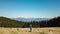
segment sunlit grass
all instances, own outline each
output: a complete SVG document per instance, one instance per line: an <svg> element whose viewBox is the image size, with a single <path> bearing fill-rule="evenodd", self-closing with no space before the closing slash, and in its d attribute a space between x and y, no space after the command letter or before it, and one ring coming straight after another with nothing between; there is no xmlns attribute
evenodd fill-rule
<svg viewBox="0 0 60 34"><path fill-rule="evenodd" d="M54 27L48 28L32 28L32 32L28 32L31 30L28 28L1 28L0 26L0 34L60 34L60 27L58 27L52 28Z"/></svg>
<svg viewBox="0 0 60 34"><path fill-rule="evenodd" d="M11 30L11 34L18 34L18 32L12 31Z"/></svg>
<svg viewBox="0 0 60 34"><path fill-rule="evenodd" d="M42 32L39 33L42 34L46 34L48 33Z"/></svg>

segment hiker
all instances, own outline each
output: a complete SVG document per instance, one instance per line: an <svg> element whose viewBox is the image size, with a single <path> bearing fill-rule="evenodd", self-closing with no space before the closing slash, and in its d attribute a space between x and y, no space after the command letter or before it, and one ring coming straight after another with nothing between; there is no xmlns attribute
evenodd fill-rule
<svg viewBox="0 0 60 34"><path fill-rule="evenodd" d="M30 33L32 30L32 24L30 24Z"/></svg>

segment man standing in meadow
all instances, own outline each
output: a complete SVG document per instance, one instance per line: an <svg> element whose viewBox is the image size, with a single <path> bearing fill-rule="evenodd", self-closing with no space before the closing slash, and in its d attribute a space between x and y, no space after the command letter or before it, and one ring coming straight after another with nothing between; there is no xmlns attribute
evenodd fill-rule
<svg viewBox="0 0 60 34"><path fill-rule="evenodd" d="M32 24L30 22L30 33L32 30Z"/></svg>

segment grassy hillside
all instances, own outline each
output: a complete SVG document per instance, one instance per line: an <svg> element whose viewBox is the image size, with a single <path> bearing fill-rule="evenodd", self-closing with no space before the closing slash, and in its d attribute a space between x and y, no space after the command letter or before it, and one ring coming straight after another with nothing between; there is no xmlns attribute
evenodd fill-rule
<svg viewBox="0 0 60 34"><path fill-rule="evenodd" d="M0 27L21 27L25 24L20 21L12 20L8 18L4 17L0 17Z"/></svg>

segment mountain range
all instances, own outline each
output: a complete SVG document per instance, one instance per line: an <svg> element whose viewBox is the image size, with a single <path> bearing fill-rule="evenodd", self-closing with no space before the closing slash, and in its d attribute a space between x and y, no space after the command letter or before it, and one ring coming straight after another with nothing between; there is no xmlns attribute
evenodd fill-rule
<svg viewBox="0 0 60 34"><path fill-rule="evenodd" d="M48 20L48 18L24 18L18 17L20 18L12 18L12 19L20 21L28 22L33 21L37 21Z"/></svg>

